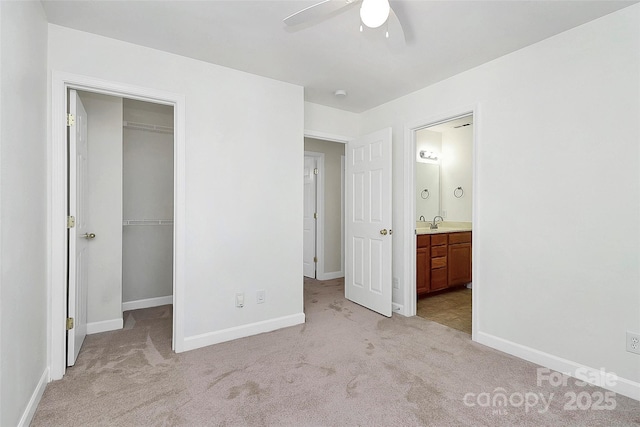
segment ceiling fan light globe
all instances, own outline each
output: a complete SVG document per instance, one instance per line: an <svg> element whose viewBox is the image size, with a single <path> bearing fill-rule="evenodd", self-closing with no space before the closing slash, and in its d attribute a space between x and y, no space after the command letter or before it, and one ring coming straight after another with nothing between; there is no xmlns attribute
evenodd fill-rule
<svg viewBox="0 0 640 427"><path fill-rule="evenodd" d="M363 0L360 10L360 16L363 24L370 28L377 28L384 24L388 18L390 10L390 6L388 0Z"/></svg>

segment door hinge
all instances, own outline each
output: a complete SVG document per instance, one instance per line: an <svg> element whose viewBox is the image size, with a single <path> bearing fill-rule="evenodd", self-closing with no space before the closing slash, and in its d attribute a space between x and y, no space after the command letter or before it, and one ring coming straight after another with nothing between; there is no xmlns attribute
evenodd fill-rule
<svg viewBox="0 0 640 427"><path fill-rule="evenodd" d="M315 220L316 219L318 218L318 214L316 213L315 212L313 216Z"/></svg>
<svg viewBox="0 0 640 427"><path fill-rule="evenodd" d="M318 175L319 173L319 172L318 168L315 168L314 171L314 175Z"/></svg>
<svg viewBox="0 0 640 427"><path fill-rule="evenodd" d="M72 318L67 318L66 321L66 330L70 330L73 329L74 325L74 319Z"/></svg>
<svg viewBox="0 0 640 427"><path fill-rule="evenodd" d="M75 117L73 114L69 113L67 115L67 126L71 127L72 126L75 124Z"/></svg>
<svg viewBox="0 0 640 427"><path fill-rule="evenodd" d="M73 216L68 216L67 219L67 228L71 228L75 227L75 217Z"/></svg>
<svg viewBox="0 0 640 427"><path fill-rule="evenodd" d="M317 263L318 261L318 259L315 255L314 257L314 262Z"/></svg>

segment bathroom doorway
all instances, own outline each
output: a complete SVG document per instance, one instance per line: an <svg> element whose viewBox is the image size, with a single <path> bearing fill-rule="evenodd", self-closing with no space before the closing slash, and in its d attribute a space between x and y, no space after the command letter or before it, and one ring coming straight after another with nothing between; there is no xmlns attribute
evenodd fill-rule
<svg viewBox="0 0 640 427"><path fill-rule="evenodd" d="M422 127L414 130L415 152L415 175L414 179L416 239L416 315L472 335L472 251L473 149L474 143L473 114L466 114Z"/></svg>

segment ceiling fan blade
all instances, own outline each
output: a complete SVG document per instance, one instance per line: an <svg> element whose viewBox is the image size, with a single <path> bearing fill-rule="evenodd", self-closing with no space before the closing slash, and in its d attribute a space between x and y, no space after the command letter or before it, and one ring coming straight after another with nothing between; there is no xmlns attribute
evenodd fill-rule
<svg viewBox="0 0 640 427"><path fill-rule="evenodd" d="M332 13L353 3L356 0L325 0L321 2L301 10L285 18L284 23L288 26L294 26L318 19L322 18Z"/></svg>
<svg viewBox="0 0 640 427"><path fill-rule="evenodd" d="M387 29L389 36L389 43L392 47L397 49L405 47L406 41L404 31L400 21L392 8L389 14L387 25Z"/></svg>

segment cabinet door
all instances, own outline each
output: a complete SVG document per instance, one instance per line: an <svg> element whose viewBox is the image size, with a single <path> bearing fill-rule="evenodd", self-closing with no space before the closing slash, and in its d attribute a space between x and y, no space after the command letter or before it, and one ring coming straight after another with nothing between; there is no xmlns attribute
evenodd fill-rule
<svg viewBox="0 0 640 427"><path fill-rule="evenodd" d="M417 295L420 296L427 293L429 291L430 275L430 256L428 247L417 247L416 270L416 285Z"/></svg>
<svg viewBox="0 0 640 427"><path fill-rule="evenodd" d="M442 267L440 268L432 268L430 273L431 273L430 291L436 291L448 288L447 275L447 267Z"/></svg>
<svg viewBox="0 0 640 427"><path fill-rule="evenodd" d="M461 243L459 244L453 244L448 246L448 272L449 286L453 286L465 284L471 282L472 278L471 271L471 243Z"/></svg>

